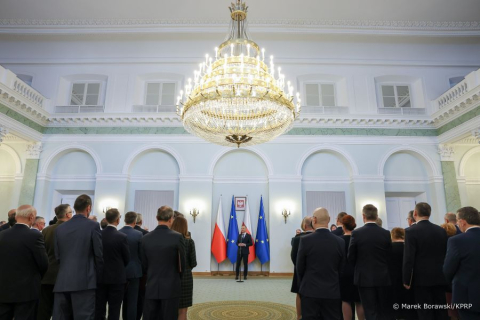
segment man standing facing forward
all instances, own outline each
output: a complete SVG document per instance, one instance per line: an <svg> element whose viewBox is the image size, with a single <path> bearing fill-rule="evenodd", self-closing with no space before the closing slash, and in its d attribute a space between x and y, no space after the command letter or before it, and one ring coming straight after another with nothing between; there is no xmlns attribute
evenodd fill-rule
<svg viewBox="0 0 480 320"><path fill-rule="evenodd" d="M248 272L248 265L249 247L253 245L252 236L246 232L246 227L244 224L241 228L241 234L238 236L237 241L238 250L237 254L236 273L236 280L238 280L239 276L240 269L240 265L243 259L244 271L244 280L247 280Z"/></svg>

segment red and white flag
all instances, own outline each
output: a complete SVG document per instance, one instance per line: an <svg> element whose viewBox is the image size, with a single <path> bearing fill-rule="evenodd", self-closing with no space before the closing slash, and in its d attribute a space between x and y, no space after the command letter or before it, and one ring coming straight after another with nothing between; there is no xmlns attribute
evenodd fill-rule
<svg viewBox="0 0 480 320"><path fill-rule="evenodd" d="M251 224L250 213L249 209L248 198L247 197L246 208L244 218L244 220L242 224L242 226L246 226L246 232L251 235L253 241L254 237L252 233L251 232L252 229ZM256 257L255 252L255 247L253 244L249 249L248 263L250 264L255 258Z"/></svg>
<svg viewBox="0 0 480 320"><path fill-rule="evenodd" d="M224 220L222 211L221 198L220 199L214 231L211 248L211 251L215 258L218 264L226 259L227 257L226 253L227 249L225 233L224 224Z"/></svg>

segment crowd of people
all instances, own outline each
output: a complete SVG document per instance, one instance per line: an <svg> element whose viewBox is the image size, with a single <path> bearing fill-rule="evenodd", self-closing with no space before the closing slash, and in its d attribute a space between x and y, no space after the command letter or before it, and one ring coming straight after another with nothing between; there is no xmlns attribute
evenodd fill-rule
<svg viewBox="0 0 480 320"><path fill-rule="evenodd" d="M118 209L109 209L105 214L105 222L102 226L94 219L89 219L92 208L91 198L87 195L81 195L75 201L73 208L67 204L62 204L55 208L55 218L51 225L45 228L45 219L38 216L35 207L27 205L8 211L8 221L0 227L0 319L33 320L62 319L102 319L117 320L121 317L126 320L153 319L186 320L188 307L192 306L193 284L192 270L197 264L194 242L188 229L187 221L182 214L167 206L159 207L156 217L159 225L150 232L142 228L142 217L140 213L126 212L124 219L125 227L116 230L122 218Z"/></svg>
<svg viewBox="0 0 480 320"><path fill-rule="evenodd" d="M480 215L477 209L470 207L459 208L456 214L448 212L445 216L445 223L440 226L430 222L431 208L428 203L418 203L407 217L409 228L393 228L390 232L382 228L377 208L370 204L364 206L362 213L364 225L357 229L354 217L344 212L338 214L335 228L329 227L330 217L326 208L317 208L312 215L303 219L300 232L292 239L291 258L295 268L291 291L297 294L297 319L355 320L355 315L360 320L416 319L425 320L459 319L464 320L480 319L480 279L477 274L480 269Z"/></svg>

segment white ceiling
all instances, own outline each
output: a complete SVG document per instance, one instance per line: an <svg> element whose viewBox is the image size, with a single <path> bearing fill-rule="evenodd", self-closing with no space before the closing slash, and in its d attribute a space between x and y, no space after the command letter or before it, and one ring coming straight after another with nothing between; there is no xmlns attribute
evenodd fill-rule
<svg viewBox="0 0 480 320"><path fill-rule="evenodd" d="M294 28L300 26L316 26L322 28L352 29L379 28L393 29L397 28L414 29L476 31L468 35L480 35L480 0L305 0L296 2L283 0L252 0L246 2L249 6L249 18L252 25L287 25ZM128 0L2 0L0 14L0 31L6 33L6 29L21 26L40 26L39 29L49 26L63 27L67 25L74 26L94 26L99 27L117 25L129 26L156 25L184 26L189 25L223 25L229 21L229 9L230 1L208 0L176 0L172 1L150 0L132 1Z"/></svg>
<svg viewBox="0 0 480 320"><path fill-rule="evenodd" d="M247 2L250 9L250 18L254 20L300 19L313 20L353 20L414 21L450 22L454 21L471 22L479 20L480 10L480 2L476 0L340 0L303 0L298 2L282 0L252 0ZM177 0L173 1L145 0L138 1L126 0L41 0L1 0L0 19L133 19L204 20L228 20L229 16L228 7L231 1L207 0Z"/></svg>

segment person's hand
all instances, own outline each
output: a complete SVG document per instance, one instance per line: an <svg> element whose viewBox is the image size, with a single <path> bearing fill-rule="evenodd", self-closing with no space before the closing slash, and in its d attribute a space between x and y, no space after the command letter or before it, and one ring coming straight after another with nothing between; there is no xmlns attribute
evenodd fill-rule
<svg viewBox="0 0 480 320"><path fill-rule="evenodd" d="M149 228L148 227L144 227L144 230L149 231Z"/></svg>
<svg viewBox="0 0 480 320"><path fill-rule="evenodd" d="M410 286L405 284L404 283L404 287L408 290L410 289Z"/></svg>

